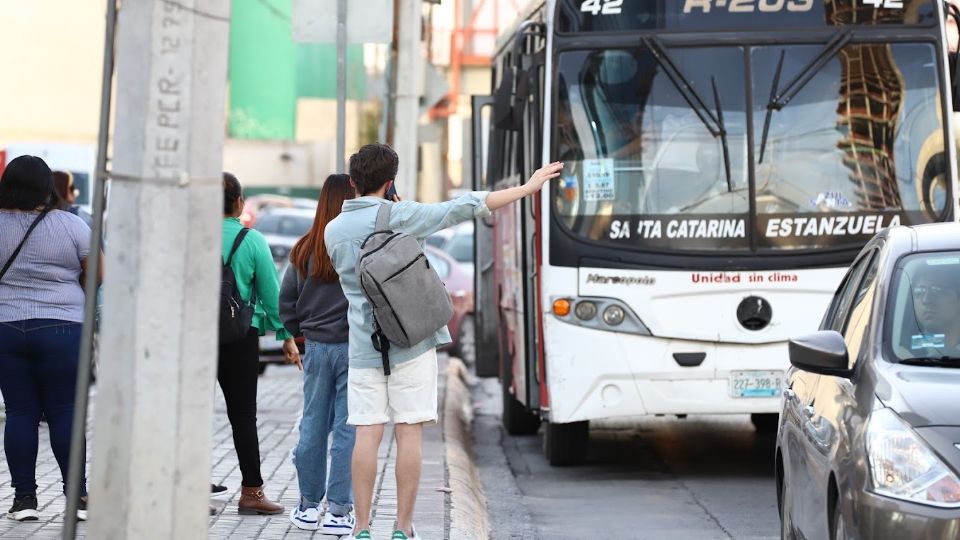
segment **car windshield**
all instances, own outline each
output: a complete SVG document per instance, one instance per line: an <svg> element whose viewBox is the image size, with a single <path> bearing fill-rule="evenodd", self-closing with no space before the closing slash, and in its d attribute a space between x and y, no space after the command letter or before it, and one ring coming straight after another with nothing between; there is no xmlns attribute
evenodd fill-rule
<svg viewBox="0 0 960 540"><path fill-rule="evenodd" d="M472 232L468 233L461 233L453 235L443 249L454 259L458 262L465 263L473 263L474 240Z"/></svg>
<svg viewBox="0 0 960 540"><path fill-rule="evenodd" d="M901 362L934 364L946 362L960 364L960 251L916 254L906 257L899 265L894 279L892 317L889 326L889 342L894 355Z"/></svg>
<svg viewBox="0 0 960 540"><path fill-rule="evenodd" d="M310 228L313 222L313 218L308 216L299 216L275 214L267 214L258 219L254 227L260 232L266 234L272 234L281 236L298 237L303 236Z"/></svg>
<svg viewBox="0 0 960 540"><path fill-rule="evenodd" d="M596 242L643 249L670 250L776 251L821 248L856 248L881 229L896 224L920 224L943 219L949 198L935 46L925 43L859 43L840 36L822 43L741 47L659 47L652 41L636 48L563 52L559 59L558 107L555 119L557 158L565 163L562 179L553 186L554 209L559 221L578 237ZM753 139L748 141L748 124L752 124Z"/></svg>

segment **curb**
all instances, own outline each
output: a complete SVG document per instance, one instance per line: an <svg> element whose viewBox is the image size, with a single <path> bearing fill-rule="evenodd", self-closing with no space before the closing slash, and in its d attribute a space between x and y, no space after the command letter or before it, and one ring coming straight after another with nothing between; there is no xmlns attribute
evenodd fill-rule
<svg viewBox="0 0 960 540"><path fill-rule="evenodd" d="M490 534L486 501L478 471L475 465L471 450L472 440L470 427L473 417L471 395L468 385L470 375L462 361L456 358L451 358L446 367L446 392L443 415L443 437L445 444L446 466L449 486L451 492L449 540L487 540Z"/></svg>

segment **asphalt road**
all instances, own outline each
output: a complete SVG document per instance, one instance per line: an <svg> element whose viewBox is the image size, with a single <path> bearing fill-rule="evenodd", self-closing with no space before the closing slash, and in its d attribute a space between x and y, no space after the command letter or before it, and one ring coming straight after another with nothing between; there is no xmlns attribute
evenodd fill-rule
<svg viewBox="0 0 960 540"><path fill-rule="evenodd" d="M636 419L591 426L591 447L587 465L568 468L552 468L542 455L540 436L507 437L499 426L500 390L496 380L484 380L473 390L477 416L474 423L474 450L488 502L493 539L761 539L780 538L773 473L774 435L757 433L747 416Z"/></svg>

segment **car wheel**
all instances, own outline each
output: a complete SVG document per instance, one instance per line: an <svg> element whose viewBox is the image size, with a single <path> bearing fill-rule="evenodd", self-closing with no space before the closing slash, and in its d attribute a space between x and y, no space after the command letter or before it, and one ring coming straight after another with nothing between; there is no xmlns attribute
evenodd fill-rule
<svg viewBox="0 0 960 540"><path fill-rule="evenodd" d="M780 500L782 501L781 516L781 532L780 536L781 540L796 540L796 536L794 530L790 513L790 491L787 486L787 482L785 478L781 481L780 490Z"/></svg>
<svg viewBox="0 0 960 540"><path fill-rule="evenodd" d="M474 318L470 315L465 315L460 324L459 335L457 341L456 353L467 366L474 367L476 359L476 349L475 326Z"/></svg>

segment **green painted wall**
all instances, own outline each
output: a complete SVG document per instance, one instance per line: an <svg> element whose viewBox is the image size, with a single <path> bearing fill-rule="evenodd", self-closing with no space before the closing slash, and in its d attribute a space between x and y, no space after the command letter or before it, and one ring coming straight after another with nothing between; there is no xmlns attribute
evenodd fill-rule
<svg viewBox="0 0 960 540"><path fill-rule="evenodd" d="M296 130L295 117L297 92L295 47L291 37L291 0L233 0L232 5L230 40L229 79L230 84L229 135L236 138L251 139L294 139Z"/></svg>
<svg viewBox="0 0 960 540"><path fill-rule="evenodd" d="M296 50L297 70L297 90L300 97L336 99L336 46L328 44L297 44ZM363 45L349 45L347 49L347 93L348 99L364 99L366 95L366 75L363 65Z"/></svg>
<svg viewBox="0 0 960 540"><path fill-rule="evenodd" d="M230 137L248 139L293 140L296 133L296 104L299 97L336 99L336 46L331 44L307 44L295 43L292 38L290 17L292 0L232 0L229 72L230 91L228 128ZM350 45L348 49L348 98L363 99L366 95L366 76L363 64L362 45Z"/></svg>

